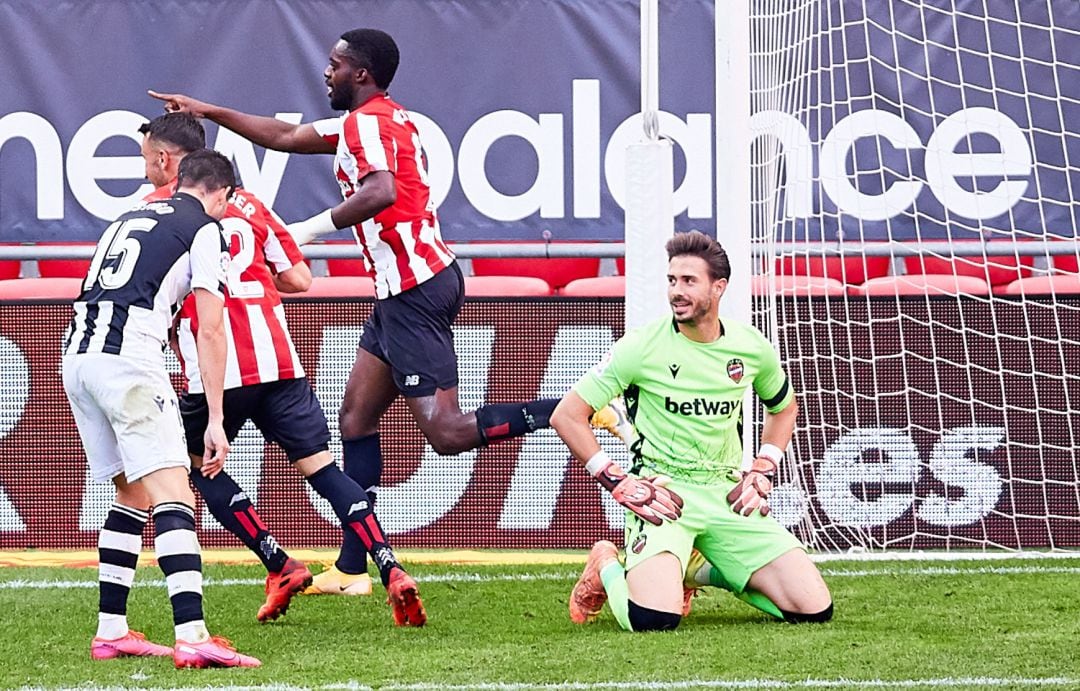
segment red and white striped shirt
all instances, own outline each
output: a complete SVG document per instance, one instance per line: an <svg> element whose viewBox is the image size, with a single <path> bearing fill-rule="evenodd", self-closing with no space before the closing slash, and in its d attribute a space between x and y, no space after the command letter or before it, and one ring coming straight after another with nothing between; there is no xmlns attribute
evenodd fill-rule
<svg viewBox="0 0 1080 691"><path fill-rule="evenodd" d="M226 283L224 316L228 345L224 389L306 376L286 325L284 310L270 270L271 265L276 272L286 271L303 260L303 256L279 217L248 191L238 188L221 223L231 257ZM178 332L181 359L189 393L203 393L202 382L198 366L196 343L198 324L193 295L189 296L181 308ZM147 201L173 196L173 183L159 188L146 197Z"/></svg>
<svg viewBox="0 0 1080 691"><path fill-rule="evenodd" d="M341 117L317 121L312 124L323 139L337 147L334 166L335 175L345 199L356 193L365 175L377 171L388 171L394 174L397 191L396 203L353 229L367 268L375 275L377 297L381 299L398 294L424 282L451 264L455 257L442 240L435 207L431 201L425 160L417 129L405 109L384 94L377 94L353 111Z"/></svg>

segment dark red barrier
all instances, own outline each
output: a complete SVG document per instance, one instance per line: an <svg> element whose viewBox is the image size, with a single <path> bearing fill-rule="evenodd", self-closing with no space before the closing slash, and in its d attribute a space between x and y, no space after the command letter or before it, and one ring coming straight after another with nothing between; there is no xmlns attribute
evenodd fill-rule
<svg viewBox="0 0 1080 691"><path fill-rule="evenodd" d="M802 484L781 483L775 499L777 517L818 547L885 546L903 548L1080 546L1080 505L1073 430L1080 401L1080 353L1071 309L1036 302L923 300L801 300L781 303L781 343L802 410L795 445ZM620 512L570 459L551 431L458 457L438 457L428 449L401 404L394 404L381 429L386 466L378 510L398 546L584 547L600 537L619 539ZM59 343L69 314L67 305L0 302L0 548L89 547L111 495L109 487L87 484L81 448L59 380ZM622 301L617 299L469 300L458 323L462 403L467 410L484 401L512 401L563 393L621 333ZM282 543L293 546L331 546L339 539L329 508L314 500L279 452L245 430L228 463ZM371 308L369 300L299 300L286 307L301 358L333 425L361 324ZM201 516L205 545L236 545L232 538ZM605 438L609 452L625 458L625 449Z"/></svg>

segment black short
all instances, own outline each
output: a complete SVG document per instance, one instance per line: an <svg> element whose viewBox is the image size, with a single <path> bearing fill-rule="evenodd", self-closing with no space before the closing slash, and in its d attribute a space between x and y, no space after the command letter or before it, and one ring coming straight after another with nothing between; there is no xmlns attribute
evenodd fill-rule
<svg viewBox="0 0 1080 691"><path fill-rule="evenodd" d="M224 427L227 437L231 443L249 418L260 431L266 440L277 443L285 452L291 463L329 449L330 434L324 413L307 378L298 378L247 386L226 390L223 397ZM189 453L202 456L204 449L203 439L208 419L208 410L205 395L185 393L179 400Z"/></svg>
<svg viewBox="0 0 1080 691"><path fill-rule="evenodd" d="M376 301L374 309L364 326L360 347L390 365L395 384L403 396L413 398L433 395L436 390L456 387L458 383L457 361L451 327L464 302L464 280L458 264L454 263L425 282L398 295Z"/></svg>

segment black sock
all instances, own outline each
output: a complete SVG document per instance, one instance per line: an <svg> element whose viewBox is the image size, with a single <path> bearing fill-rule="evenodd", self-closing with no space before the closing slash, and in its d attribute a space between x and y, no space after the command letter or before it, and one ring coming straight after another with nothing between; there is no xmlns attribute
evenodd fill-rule
<svg viewBox="0 0 1080 691"><path fill-rule="evenodd" d="M347 476L335 464L330 464L306 479L310 485L324 498L328 500L341 521L344 530L353 532L362 543L366 551L371 554L380 574L383 585L387 586L392 569L400 566L379 524L367 495L360 486Z"/></svg>
<svg viewBox="0 0 1080 691"><path fill-rule="evenodd" d="M200 548L195 531L194 508L179 502L168 502L154 507L153 516L155 531L155 550L159 565L165 576L172 606L175 626L204 620L202 604L202 566Z"/></svg>
<svg viewBox="0 0 1080 691"><path fill-rule="evenodd" d="M524 435L537 430L550 427L550 416L561 399L540 399L526 403L492 404L482 406L476 410L477 427L484 445Z"/></svg>
<svg viewBox="0 0 1080 691"><path fill-rule="evenodd" d="M214 517L260 559L267 570L274 573L280 572L289 557L269 532L266 526L255 510L246 494L233 478L223 471L211 479L202 475L199 469L193 468L190 473L191 480L202 496L206 506Z"/></svg>
<svg viewBox="0 0 1080 691"><path fill-rule="evenodd" d="M354 439L342 440L344 473L367 493L370 504L373 509L376 499L375 489L380 481L382 469L382 459L379 433ZM338 559L335 565L339 571L349 574L358 574L367 572L367 549L358 535L351 529L343 528L343 539Z"/></svg>
<svg viewBox="0 0 1080 691"><path fill-rule="evenodd" d="M148 519L147 512L114 503L110 508L104 525L99 533L98 542L99 568L99 612L106 614L126 615L127 602L142 544L142 531Z"/></svg>

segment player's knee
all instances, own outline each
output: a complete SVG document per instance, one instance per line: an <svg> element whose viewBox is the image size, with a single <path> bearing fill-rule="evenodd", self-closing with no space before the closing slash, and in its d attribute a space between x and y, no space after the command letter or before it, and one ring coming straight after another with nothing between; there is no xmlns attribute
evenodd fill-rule
<svg viewBox="0 0 1080 691"><path fill-rule="evenodd" d="M636 632L673 630L677 628L682 618L680 614L656 610L638 605L631 600L628 604L628 612L632 630Z"/></svg>
<svg viewBox="0 0 1080 691"><path fill-rule="evenodd" d="M781 610L785 622L794 624L805 623L824 623L830 621L833 616L833 604L831 601L827 608L815 613L808 613L792 612Z"/></svg>

